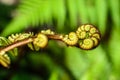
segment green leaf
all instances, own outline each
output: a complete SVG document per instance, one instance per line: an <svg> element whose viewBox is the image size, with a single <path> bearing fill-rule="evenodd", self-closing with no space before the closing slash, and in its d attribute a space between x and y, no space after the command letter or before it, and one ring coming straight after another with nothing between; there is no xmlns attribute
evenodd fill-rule
<svg viewBox="0 0 120 80"><path fill-rule="evenodd" d="M73 26L76 26L78 18L77 20L77 11L78 13L77 9L76 0L67 0L66 3L67 3L68 11L69 14L68 15L70 19L69 18L70 22L69 24L70 24L72 28L76 28Z"/></svg>
<svg viewBox="0 0 120 80"><path fill-rule="evenodd" d="M97 24L98 22L98 27L99 27L102 34L104 34L106 30L106 28L107 24L106 26L107 20L107 16L108 8L107 1L105 0L95 0L96 8L98 21Z"/></svg>
<svg viewBox="0 0 120 80"><path fill-rule="evenodd" d="M91 51L85 51L87 58L87 60L90 62L88 63L89 65L82 77L80 77L80 80L92 80L96 79L103 80L108 80L109 79L110 71L111 73L111 68L107 59L106 54L105 56L106 53L102 48L100 45L99 47Z"/></svg>
<svg viewBox="0 0 120 80"><path fill-rule="evenodd" d="M82 24L90 22L88 20L88 15L86 6L85 1L86 0L77 0L76 5L77 3L77 8L79 15L79 19Z"/></svg>
<svg viewBox="0 0 120 80"><path fill-rule="evenodd" d="M81 72L84 72L87 68L89 64L87 64L88 62L83 54L83 53L79 48L73 47L67 47L69 48L65 48L65 63L67 67L71 72L77 80L80 78L78 77L81 77L83 73Z"/></svg>
<svg viewBox="0 0 120 80"><path fill-rule="evenodd" d="M112 20L116 28L117 27L120 31L120 1L118 0L116 0L112 1L114 0L109 0L110 9L111 15Z"/></svg>
<svg viewBox="0 0 120 80"><path fill-rule="evenodd" d="M110 56L112 60L113 66L112 64L113 68L114 77L115 75L117 79L118 77L119 79L120 71L119 73L120 67L119 69L120 65L120 61L119 63L120 60L119 55L120 57L119 49L120 51L120 47L119 44L120 46L120 41L119 30L116 28L115 28L112 33L109 43L108 48L109 48Z"/></svg>

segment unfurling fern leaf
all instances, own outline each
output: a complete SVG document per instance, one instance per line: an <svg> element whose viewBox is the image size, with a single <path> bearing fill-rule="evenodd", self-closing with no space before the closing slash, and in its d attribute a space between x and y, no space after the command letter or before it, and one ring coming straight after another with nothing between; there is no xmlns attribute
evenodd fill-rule
<svg viewBox="0 0 120 80"><path fill-rule="evenodd" d="M88 49L86 50L91 49L92 49L96 47L96 45L97 47L101 39L101 37L100 33L98 29L92 25L86 24L87 25L83 25L78 28L76 32L77 35L79 39L79 47L83 49Z"/></svg>
<svg viewBox="0 0 120 80"><path fill-rule="evenodd" d="M92 25L89 24L83 25L79 27L78 28L75 32L70 32L68 35L58 34L53 31L49 30L51 29L43 30L37 34L35 35L31 32L27 33L13 34L12 35L8 37L8 39L1 37L0 38L0 46L2 46L4 47L0 49L0 65L1 63L4 67L8 67L9 63L10 65L10 60L7 54L4 54L8 51L12 53L14 53L14 52L17 48L17 47L27 44L28 46L31 50L35 50L37 51L42 48L45 48L47 45L49 40L51 39L56 40L60 40L62 41L69 46L79 46L81 49L88 50L92 49L98 46L99 42L100 44L101 37L100 33L98 29Z"/></svg>
<svg viewBox="0 0 120 80"><path fill-rule="evenodd" d="M64 36L62 40L68 45L73 46L77 46L78 44L81 49L89 50L94 48L97 47L101 39L101 37L100 33L98 29L92 25L88 24L84 25L83 25L79 27L78 28L76 32L71 32L67 35Z"/></svg>
<svg viewBox="0 0 120 80"><path fill-rule="evenodd" d="M41 33L38 33L37 36L33 41L33 42L28 44L28 47L32 50L36 50L37 52L40 48L44 48L48 43L48 39L46 35Z"/></svg>
<svg viewBox="0 0 120 80"><path fill-rule="evenodd" d="M33 32L28 32L30 33L26 33L14 34L16 35L12 34L12 35L8 37L8 40L12 43L23 40L27 38L32 37L34 35Z"/></svg>
<svg viewBox="0 0 120 80"><path fill-rule="evenodd" d="M68 45L73 46L75 46L77 44L78 40L78 38L75 32L70 32L67 36L66 34L62 40Z"/></svg>
<svg viewBox="0 0 120 80"><path fill-rule="evenodd" d="M41 48L43 48L47 45L48 41L48 39L46 35L41 33L39 33L35 39L34 38L33 44Z"/></svg>

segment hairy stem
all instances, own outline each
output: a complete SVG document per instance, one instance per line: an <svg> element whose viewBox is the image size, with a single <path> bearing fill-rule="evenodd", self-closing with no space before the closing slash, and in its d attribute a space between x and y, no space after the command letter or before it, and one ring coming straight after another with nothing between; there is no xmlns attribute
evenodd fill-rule
<svg viewBox="0 0 120 80"><path fill-rule="evenodd" d="M29 38L16 42L5 47L0 49L0 54L4 54L8 51L20 46L25 45L29 43L34 42L32 41L36 38L34 37L30 37L32 38ZM61 35L48 35L46 36L50 39L58 40L62 40L62 39ZM3 52L5 53L2 53Z"/></svg>

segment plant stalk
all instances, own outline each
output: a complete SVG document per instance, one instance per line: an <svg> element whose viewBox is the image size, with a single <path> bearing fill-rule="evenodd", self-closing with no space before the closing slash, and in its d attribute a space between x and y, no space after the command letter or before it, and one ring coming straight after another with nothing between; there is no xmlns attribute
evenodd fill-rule
<svg viewBox="0 0 120 80"><path fill-rule="evenodd" d="M2 55L11 50L17 47L25 45L34 41L35 37L30 37L32 38L29 38L16 42L5 47L0 49L0 55ZM56 35L47 35L47 36L49 39L60 40L62 41L62 36L60 35L54 34Z"/></svg>

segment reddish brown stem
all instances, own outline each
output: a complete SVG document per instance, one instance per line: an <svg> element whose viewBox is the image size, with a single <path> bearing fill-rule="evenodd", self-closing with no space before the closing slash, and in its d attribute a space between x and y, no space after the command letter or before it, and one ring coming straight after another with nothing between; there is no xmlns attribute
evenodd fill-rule
<svg viewBox="0 0 120 80"><path fill-rule="evenodd" d="M15 48L29 43L33 41L33 38L29 38L18 42L16 42L7 46L7 47L1 49L0 52L2 51L6 52Z"/></svg>
<svg viewBox="0 0 120 80"><path fill-rule="evenodd" d="M7 46L1 49L0 48L0 52L3 52L1 51L6 52L20 46L25 45L29 43L33 42L34 38L33 37L31 38L25 39L14 43ZM48 35L46 36L50 39L58 40L62 40L62 36L60 35Z"/></svg>
<svg viewBox="0 0 120 80"><path fill-rule="evenodd" d="M48 35L46 36L50 39L58 40L62 40L62 35L54 34L56 35Z"/></svg>

